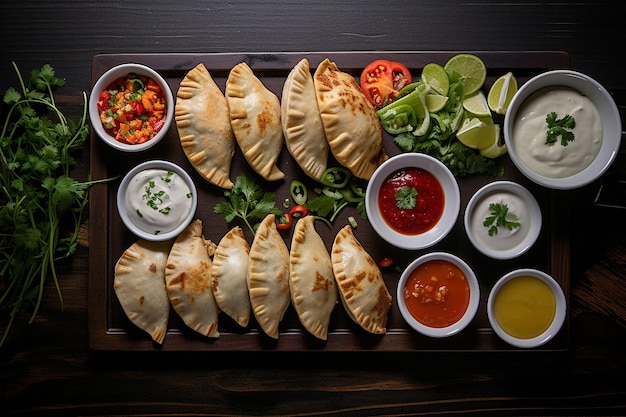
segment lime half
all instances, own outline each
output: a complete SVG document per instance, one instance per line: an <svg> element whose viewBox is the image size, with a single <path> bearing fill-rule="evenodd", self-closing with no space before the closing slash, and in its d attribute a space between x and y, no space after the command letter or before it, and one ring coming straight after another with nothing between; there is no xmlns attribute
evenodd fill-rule
<svg viewBox="0 0 626 417"><path fill-rule="evenodd" d="M510 104L518 88L516 79L510 71L496 80L489 91L487 99L490 109L494 111L495 113L504 115Z"/></svg>
<svg viewBox="0 0 626 417"><path fill-rule="evenodd" d="M438 64L434 63L429 63L422 69L421 79L424 83L428 85L434 90L438 93L445 96L448 92L449 86L449 78L448 74L444 68Z"/></svg>
<svg viewBox="0 0 626 417"><path fill-rule="evenodd" d="M458 54L449 59L444 68L448 75L451 82L459 81L463 84L465 95L468 96L479 90L484 84L486 77L486 67L483 61L475 55L469 54Z"/></svg>

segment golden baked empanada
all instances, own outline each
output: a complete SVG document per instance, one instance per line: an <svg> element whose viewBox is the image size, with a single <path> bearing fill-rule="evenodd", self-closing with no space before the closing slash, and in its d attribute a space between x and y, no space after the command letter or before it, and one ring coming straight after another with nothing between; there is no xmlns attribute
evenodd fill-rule
<svg viewBox="0 0 626 417"><path fill-rule="evenodd" d="M206 180L219 187L231 190L233 184L229 177L231 164L234 154L235 140L232 128L226 99L203 64L199 64L186 74L180 84L175 107L175 120L182 148L186 156L193 166Z"/></svg>
<svg viewBox="0 0 626 417"><path fill-rule="evenodd" d="M326 59L318 65L314 75L314 81L318 106L331 152L339 163L350 170L357 177L369 180L375 169L388 158L383 148L382 129L380 122L374 108L362 92L353 76L338 69L335 64Z"/></svg>
<svg viewBox="0 0 626 417"><path fill-rule="evenodd" d="M162 344L166 334L169 316L170 305L165 286L165 268L172 241L166 241L154 242L140 239L125 250L116 263L114 274L114 289L118 299L126 315L136 326L150 334L155 342Z"/></svg>
<svg viewBox="0 0 626 417"><path fill-rule="evenodd" d="M277 230L274 215L270 214L263 219L258 228L251 246L249 260L248 286L252 310L259 325L268 336L278 339L278 327L290 303L289 280L289 252L285 243Z"/></svg>
<svg viewBox="0 0 626 417"><path fill-rule="evenodd" d="M237 142L245 158L253 169L261 176L267 180L273 181L283 179L285 174L275 165L281 151L284 141L280 117L281 113L280 102L277 96L265 87L246 63L240 63L231 69L227 80L225 89L231 123Z"/></svg>
<svg viewBox="0 0 626 417"><path fill-rule="evenodd" d="M315 229L313 216L306 216L297 221L293 234L290 252L290 287L292 303L302 324L306 330L321 340L326 340L331 314L337 302L337 290L330 255L322 239Z"/></svg>
<svg viewBox="0 0 626 417"><path fill-rule="evenodd" d="M172 306L188 327L201 334L210 337L218 337L218 317L219 309L215 300L211 286L211 269L212 263L210 250L212 246L212 242L205 240L202 233L202 220L196 219L177 237L170 251L167 261L165 273L166 289Z"/></svg>
<svg viewBox="0 0 626 417"><path fill-rule="evenodd" d="M351 226L347 225L339 231L335 238L331 251L331 258L334 272L343 304L350 317L364 329L375 334L382 334L386 332L387 320L392 298L387 289L380 270L373 259L362 246L353 233Z"/></svg>
<svg viewBox="0 0 626 417"><path fill-rule="evenodd" d="M251 310L250 301L247 283L248 263L250 248L243 231L239 226L235 226L221 239L216 248L211 269L212 287L215 298L219 308L243 327L248 326Z"/></svg>
<svg viewBox="0 0 626 417"><path fill-rule="evenodd" d="M314 83L308 60L304 58L290 72L283 87L281 102L281 120L285 142L288 150L306 175L318 181L327 166L329 148L317 103Z"/></svg>

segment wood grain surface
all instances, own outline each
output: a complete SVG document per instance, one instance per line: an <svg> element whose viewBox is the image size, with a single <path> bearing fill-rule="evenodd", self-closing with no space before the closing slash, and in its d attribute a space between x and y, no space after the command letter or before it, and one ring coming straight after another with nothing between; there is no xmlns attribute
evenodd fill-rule
<svg viewBox="0 0 626 417"><path fill-rule="evenodd" d="M593 204L602 181L614 181L624 171L622 158L602 180L566 194L570 205L570 340L567 352L389 353L355 352L99 352L89 349L89 248L85 246L59 268L65 307L62 312L54 288L48 288L40 314L31 326L22 319L0 354L0 416L190 416L247 416L502 415L626 415L626 305L626 240L625 211ZM495 2L265 1L113 1L8 1L2 3L0 38L0 93L17 83L10 62L15 61L24 72L49 62L66 82L61 94L64 105L79 106L78 92L91 89L91 60L98 53L195 53L230 52L426 50L435 51L566 51L572 68L591 75L613 92L624 116L626 82L623 73L620 48L626 43L623 21L626 6L614 1ZM84 153L75 174L86 179L89 169L89 151ZM83 229L85 243L91 230L92 215Z"/></svg>

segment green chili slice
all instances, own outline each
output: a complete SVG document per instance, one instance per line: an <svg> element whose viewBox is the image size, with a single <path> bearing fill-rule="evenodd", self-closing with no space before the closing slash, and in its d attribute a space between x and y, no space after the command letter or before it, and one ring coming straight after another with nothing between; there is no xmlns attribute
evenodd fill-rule
<svg viewBox="0 0 626 417"><path fill-rule="evenodd" d="M297 180L292 180L290 184L290 195L295 204L300 205L304 205L306 202L308 197L308 193L306 185L302 182Z"/></svg>
<svg viewBox="0 0 626 417"><path fill-rule="evenodd" d="M325 170L321 176L319 181L324 185L329 187L338 188L342 188L346 186L352 175L350 171L343 167L332 167Z"/></svg>

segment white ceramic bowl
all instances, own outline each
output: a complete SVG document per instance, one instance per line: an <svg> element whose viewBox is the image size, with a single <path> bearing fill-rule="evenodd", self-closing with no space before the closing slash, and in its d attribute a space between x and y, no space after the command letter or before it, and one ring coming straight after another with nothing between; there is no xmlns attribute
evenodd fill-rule
<svg viewBox="0 0 626 417"><path fill-rule="evenodd" d="M510 157L517 168L528 178L538 184L553 189L572 189L581 187L592 182L605 173L616 157L620 146L621 136L621 121L617 106L607 90L595 80L584 74L570 70L555 70L539 74L522 85L513 98L505 116L503 131L504 138ZM548 87L570 87L591 100L597 109L602 121L603 133L602 143L598 154L590 164L580 172L563 178L553 178L538 173L529 168L520 157L513 138L513 128L520 109L524 103L533 93Z"/></svg>
<svg viewBox="0 0 626 417"><path fill-rule="evenodd" d="M534 269L518 269L507 274L498 280L490 292L488 299L487 306L488 319L495 333L504 341L513 346L521 348L534 348L543 345L556 336L560 330L565 320L567 307L565 295L559 284L549 275L541 271ZM511 280L522 276L529 276L537 278L544 282L550 288L555 298L556 306L554 316L550 324L545 331L535 337L529 338L523 338L515 337L505 331L496 319L494 309L495 300L502 287ZM528 306L530 308L535 300L530 300Z"/></svg>
<svg viewBox="0 0 626 417"><path fill-rule="evenodd" d="M115 149L127 152L139 152L150 148L154 146L165 137L174 118L174 98L170 87L160 74L154 70L144 65L132 63L118 65L112 68L107 71L97 80L92 89L89 101L89 116L92 127L103 142ZM118 78L127 76L130 73L134 73L152 78L159 84L166 96L167 112L164 125L158 133L151 139L141 144L131 144L123 143L118 141L106 131L100 120L97 104L100 95L112 82Z"/></svg>
<svg viewBox="0 0 626 417"><path fill-rule="evenodd" d="M438 160L428 155L420 153L402 153L387 160L377 168L368 183L365 201L367 216L373 228L379 236L389 243L400 248L412 250L427 248L441 241L450 231L454 227L460 211L460 191L456 179L449 169ZM379 208L378 199L380 188L390 175L403 168L420 168L432 174L438 181L442 187L445 198L444 209L440 219L431 229L421 234L411 235L400 233L389 226L382 216Z"/></svg>
<svg viewBox="0 0 626 417"><path fill-rule="evenodd" d="M397 290L397 298L398 306L402 316L408 325L418 332L429 337L440 338L452 336L460 332L469 325L475 316L479 305L480 297L480 290L478 281L474 273L466 262L454 255L443 252L433 252L422 256L413 261L403 272L398 283ZM406 284L414 270L426 263L435 260L441 260L449 262L455 265L462 271L466 278L469 285L469 303L462 317L456 322L445 327L431 327L424 324L417 320L412 314L407 307L404 296L404 289Z"/></svg>
<svg viewBox="0 0 626 417"><path fill-rule="evenodd" d="M186 171L177 165L171 162L162 160L152 160L140 164L128 172L121 182L117 194L117 209L123 223L129 230L139 237L147 240L156 241L162 241L174 238L180 234L191 222L194 218L197 206L197 191L192 179ZM151 229L142 226L137 220L137 216L134 209L127 209L127 193L129 185L135 176L143 171L151 169L160 169L173 172L181 178L191 194L190 205L186 213L181 217L179 222L172 226L169 230L157 233L153 230L155 226ZM146 205L145 210L150 210ZM134 197L129 195L130 198Z"/></svg>
<svg viewBox="0 0 626 417"><path fill-rule="evenodd" d="M540 233L542 222L542 215L539 205L533 195L525 188L519 184L509 181L495 181L482 187L472 196L467 205L464 216L464 224L467 236L475 248L488 257L501 260L514 258L524 253L534 245ZM490 203L507 204L508 213L518 218L511 220L519 222L519 226L509 230L503 227L497 227L497 233L489 236L489 227L482 225L486 218L491 215L489 208Z"/></svg>

